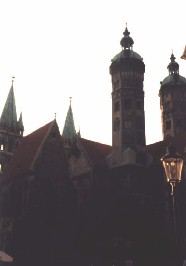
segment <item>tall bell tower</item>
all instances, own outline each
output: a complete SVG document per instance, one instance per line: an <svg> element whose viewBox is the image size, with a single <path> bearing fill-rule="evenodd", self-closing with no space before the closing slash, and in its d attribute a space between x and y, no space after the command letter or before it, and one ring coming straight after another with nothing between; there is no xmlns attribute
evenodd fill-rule
<svg viewBox="0 0 186 266"><path fill-rule="evenodd" d="M137 53L133 51L133 46L134 42L130 35L127 26L123 34L124 35L120 42L122 49L122 51L115 56L111 61L110 70L112 81L112 144L113 148L111 157L112 167L128 164L139 164L146 165L146 155L145 125L144 102L144 96L143 85L145 69L145 65L141 56Z"/></svg>
<svg viewBox="0 0 186 266"><path fill-rule="evenodd" d="M167 67L169 74L160 84L161 84L159 92L160 100L161 115L162 123L162 128L163 140L169 137L173 137L179 133L186 132L186 113L185 109L186 103L186 78L179 74L179 64L175 61L175 57L172 52L170 59L171 60Z"/></svg>

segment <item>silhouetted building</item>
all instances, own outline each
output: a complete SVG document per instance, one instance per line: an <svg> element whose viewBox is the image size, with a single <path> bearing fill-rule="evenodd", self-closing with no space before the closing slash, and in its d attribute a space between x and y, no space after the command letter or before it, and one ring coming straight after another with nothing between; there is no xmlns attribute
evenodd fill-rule
<svg viewBox="0 0 186 266"><path fill-rule="evenodd" d="M163 168L160 159L166 153L166 146L172 141L181 155L185 156L186 142L186 118L185 99L186 79L179 75L179 66L172 53L171 61L168 66L169 76L165 78L161 84L159 93L162 116L162 124L163 140L146 146L145 133L144 92L143 87L145 65L141 56L133 50L134 42L127 27L120 42L122 49L111 61L110 72L112 79L112 146L85 139L75 129L71 101L68 110L63 130L61 135L55 119L27 136L22 137L23 129L22 118L17 122L15 112L15 103L12 85L8 98L10 102L10 109L5 108L0 121L9 121L9 110L14 110L10 128L13 123L15 131L11 136L16 136L16 143L13 147L10 160L0 179L0 250L4 250L14 258L12 265L19 266L39 266L43 265L62 266L165 266L181 265L186 257L186 232L185 227L186 219L185 172L182 181L176 186L176 209L177 241L175 245L175 236L171 194L169 186L166 182ZM0 154L3 156L4 148Z"/></svg>
<svg viewBox="0 0 186 266"><path fill-rule="evenodd" d="M160 97L160 103L162 119L162 130L164 139L171 136L173 137L182 132L186 133L186 114L185 110L186 102L186 78L179 74L179 64L175 60L173 53L170 57L171 61L168 66L169 75L160 83L161 85L159 93Z"/></svg>

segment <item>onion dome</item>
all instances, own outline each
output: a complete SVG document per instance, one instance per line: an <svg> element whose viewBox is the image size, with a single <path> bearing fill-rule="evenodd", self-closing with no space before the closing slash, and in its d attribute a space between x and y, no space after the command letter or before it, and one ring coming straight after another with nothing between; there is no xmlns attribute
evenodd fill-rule
<svg viewBox="0 0 186 266"><path fill-rule="evenodd" d="M186 85L186 78L180 75L179 74L179 64L174 60L176 59L174 55L173 54L172 52L170 59L172 61L168 64L167 68L169 72L169 76L168 76L161 82L161 86L168 85Z"/></svg>
<svg viewBox="0 0 186 266"><path fill-rule="evenodd" d="M134 42L132 38L130 37L130 33L126 27L124 32L123 33L124 37L121 39L120 44L122 48L122 51L116 55L115 55L111 61L112 62L116 62L122 60L122 59L135 58L135 59L143 61L143 58L137 53L133 51L133 46Z"/></svg>

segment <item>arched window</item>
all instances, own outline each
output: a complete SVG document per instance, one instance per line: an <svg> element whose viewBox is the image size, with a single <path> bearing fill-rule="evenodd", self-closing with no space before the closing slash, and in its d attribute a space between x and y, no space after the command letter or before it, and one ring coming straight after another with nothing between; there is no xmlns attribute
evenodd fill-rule
<svg viewBox="0 0 186 266"><path fill-rule="evenodd" d="M114 104L114 112L115 112L119 111L120 107L120 105L119 101L116 101Z"/></svg>
<svg viewBox="0 0 186 266"><path fill-rule="evenodd" d="M171 120L167 120L166 123L166 127L167 131L169 129L171 129Z"/></svg>

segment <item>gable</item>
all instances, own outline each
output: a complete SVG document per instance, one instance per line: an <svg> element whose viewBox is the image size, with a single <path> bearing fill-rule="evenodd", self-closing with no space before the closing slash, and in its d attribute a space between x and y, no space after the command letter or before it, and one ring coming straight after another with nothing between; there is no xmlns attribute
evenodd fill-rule
<svg viewBox="0 0 186 266"><path fill-rule="evenodd" d="M92 168L92 166L78 142L76 142L76 143L74 146L68 162L69 164L69 169L70 177L72 178L77 176L86 174L90 172Z"/></svg>
<svg viewBox="0 0 186 266"><path fill-rule="evenodd" d="M43 148L44 146L46 150L47 143L49 146L49 142L50 143L54 145L50 145L50 150L48 147L48 156L51 157L51 162L53 162L55 157L54 151L51 153L52 149L52 146L57 146L56 142L60 143L61 139L61 137L59 131L58 126L55 120L38 129L32 133L23 138L15 152L10 162L8 167L4 173L2 177L2 181L10 178L22 175L31 171L35 171L35 166L36 162L41 159L40 155L42 154ZM61 146L59 145L60 149L63 150ZM51 154L53 156L49 156L50 152ZM48 163L50 161L49 157L48 159ZM45 164L43 160L43 166L44 168L44 163ZM46 169L48 165L45 165Z"/></svg>
<svg viewBox="0 0 186 266"><path fill-rule="evenodd" d="M66 179L68 175L68 167L67 163L63 146L62 138L58 129L58 128L57 124L54 124L50 131L49 131L47 136L43 142L38 152L34 161L33 160L32 168L33 172L40 176L44 178L48 178L52 180L60 179Z"/></svg>

